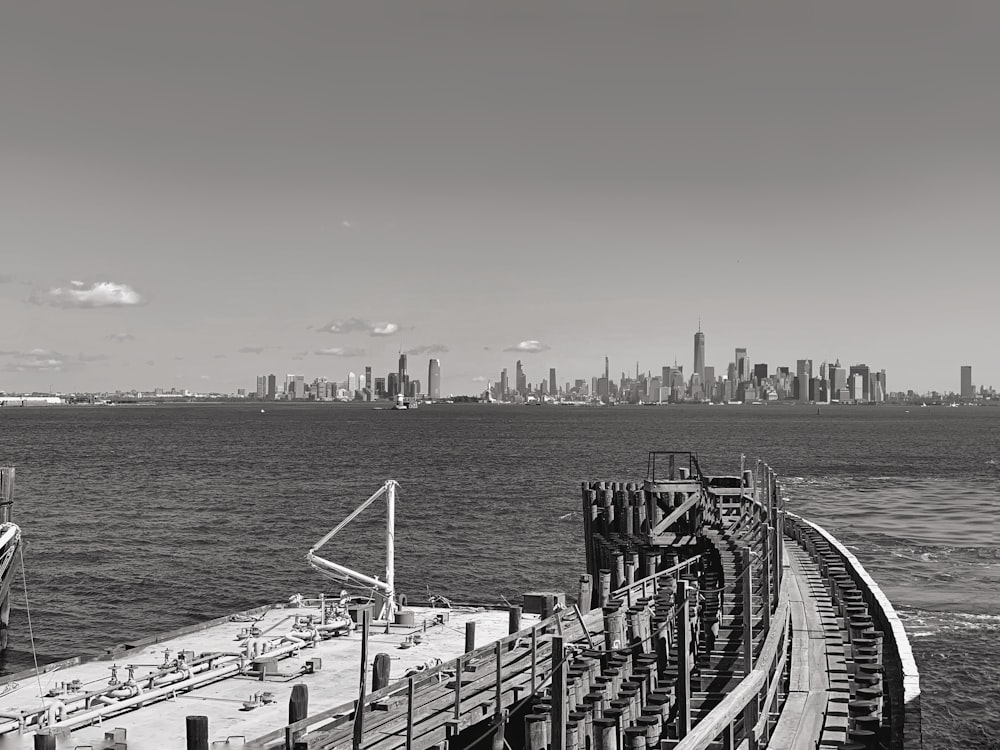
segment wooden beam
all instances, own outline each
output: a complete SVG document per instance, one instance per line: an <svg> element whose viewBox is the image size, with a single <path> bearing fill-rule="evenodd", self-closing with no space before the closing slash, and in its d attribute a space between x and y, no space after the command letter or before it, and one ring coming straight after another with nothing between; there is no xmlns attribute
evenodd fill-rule
<svg viewBox="0 0 1000 750"><path fill-rule="evenodd" d="M656 536L664 533L671 525L675 523L701 500L700 487L698 492L693 494L678 507L671 512L657 524L650 532L650 536Z"/></svg>

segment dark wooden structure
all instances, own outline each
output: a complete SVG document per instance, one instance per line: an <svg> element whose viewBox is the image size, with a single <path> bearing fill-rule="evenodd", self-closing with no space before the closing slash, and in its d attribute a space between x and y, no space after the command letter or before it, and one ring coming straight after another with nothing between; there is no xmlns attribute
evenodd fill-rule
<svg viewBox="0 0 1000 750"><path fill-rule="evenodd" d="M581 487L588 572L581 576L577 606L560 608L534 624L476 649L472 632L468 652L449 663L378 689L358 700L311 715L250 744L268 750L429 750L483 750L734 750L738 748L919 748L919 712L913 710L915 669L899 656L905 637L887 601L872 594L873 584L856 561L846 559L819 528L785 512L775 472L761 462L731 478L706 476L690 452L653 452L643 483L591 482ZM520 624L521 610L511 610L511 631Z"/></svg>

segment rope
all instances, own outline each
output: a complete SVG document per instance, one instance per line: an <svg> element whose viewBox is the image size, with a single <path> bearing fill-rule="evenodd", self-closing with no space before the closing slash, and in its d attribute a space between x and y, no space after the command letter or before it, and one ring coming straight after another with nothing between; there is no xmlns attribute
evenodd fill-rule
<svg viewBox="0 0 1000 750"><path fill-rule="evenodd" d="M18 549L21 565L22 578L29 635L37 683L39 691L39 697L43 712L46 707L43 698L44 691L41 683L39 669L34 637L28 597L28 593L22 545L18 545Z"/></svg>

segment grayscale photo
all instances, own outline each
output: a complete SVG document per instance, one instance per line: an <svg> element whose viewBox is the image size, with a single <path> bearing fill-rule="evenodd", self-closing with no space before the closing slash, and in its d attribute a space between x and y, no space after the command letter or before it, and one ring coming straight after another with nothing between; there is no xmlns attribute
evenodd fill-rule
<svg viewBox="0 0 1000 750"><path fill-rule="evenodd" d="M975 0L712 1L650 0L0 0L0 750L1000 750L1000 152L1000 4Z"/></svg>

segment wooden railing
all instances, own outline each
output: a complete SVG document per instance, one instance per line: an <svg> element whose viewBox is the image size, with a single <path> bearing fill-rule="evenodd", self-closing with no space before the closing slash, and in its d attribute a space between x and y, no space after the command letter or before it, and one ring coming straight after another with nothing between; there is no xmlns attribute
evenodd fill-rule
<svg viewBox="0 0 1000 750"><path fill-rule="evenodd" d="M677 744L674 750L704 750L719 739L729 748L736 748L734 739L738 734L738 725L743 726L745 739L751 734L744 730L752 728L752 738L748 744L752 749L765 734L769 716L778 713L782 678L788 654L787 648L790 619L788 584L786 579L781 585L777 607L771 619L771 626L751 672L705 717Z"/></svg>
<svg viewBox="0 0 1000 750"><path fill-rule="evenodd" d="M255 750L348 750L388 750L403 746L408 750L418 750L443 743L448 737L475 725L486 725L486 733L501 734L511 711L545 688L564 659L554 658L552 641L581 648L617 647L617 630L624 627L625 613L637 603L654 598L668 579L676 582L701 558L696 556L611 591L611 572L602 568L594 581L589 574L581 577L581 600L601 605L585 613L567 608L527 628L367 695L362 702L349 701L296 721L247 745ZM783 696L781 684L787 658L790 621L787 585L780 570L782 513L777 484L769 467L759 464L757 472L747 471L742 475L748 492L741 493L739 516L730 527L744 542L744 606L748 624L744 633L745 677L719 705L691 728L688 720L678 746L683 750L704 749L721 737L726 747L736 748L735 739L742 737L751 750L769 732L769 718L777 713ZM758 555L764 573L755 607L749 563L751 554ZM756 609L767 635L761 645L749 623ZM679 672L687 674L689 663L684 640L678 643ZM712 519L721 522L721 505L713 498ZM682 697L690 693L686 683L677 687ZM355 733L357 722L365 731Z"/></svg>
<svg viewBox="0 0 1000 750"><path fill-rule="evenodd" d="M399 680L365 697L362 719L365 731L360 747L369 750L381 750L399 745L402 734L406 747L436 745L448 736L480 722L492 711L501 727L505 713L523 698L545 688L554 674L552 639L558 635L566 644L576 643L580 648L604 648L608 608L599 607L582 614L576 607L566 608L533 625L407 679ZM359 701L352 700L309 716L259 738L247 745L255 750L291 750L304 747L334 750L351 747ZM639 601L654 596L667 579L675 579L698 561L696 557L612 591L608 603L618 603L621 615Z"/></svg>

